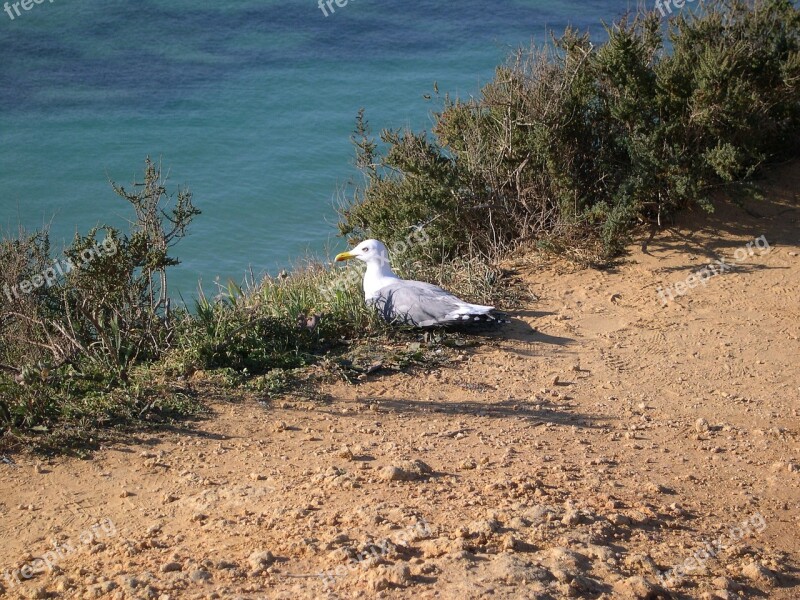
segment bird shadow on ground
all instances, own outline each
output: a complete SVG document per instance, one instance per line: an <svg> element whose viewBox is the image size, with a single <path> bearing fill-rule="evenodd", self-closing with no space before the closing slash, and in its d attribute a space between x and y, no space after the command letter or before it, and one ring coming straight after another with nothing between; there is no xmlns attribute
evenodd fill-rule
<svg viewBox="0 0 800 600"><path fill-rule="evenodd" d="M511 322L501 327L496 327L491 329L470 331L469 333L475 336L498 340L506 340L522 342L526 349L531 350L533 344L547 344L559 346L567 346L577 341L571 338L550 335L534 328L525 321L518 317L534 318L553 315L555 313L536 311L524 311L516 311L514 315L509 318Z"/></svg>
<svg viewBox="0 0 800 600"><path fill-rule="evenodd" d="M510 399L498 402L475 401L415 400L406 398L363 397L345 404L352 403L377 409L377 414L391 411L406 414L414 414L418 412L420 416L428 414L464 415L493 418L505 418L524 419L534 426L549 424L579 427L589 429L601 429L608 426L609 417L605 416L601 418L593 415L568 412L545 400L533 404L517 399ZM324 412L336 417L363 418L363 411L343 411L320 407L318 412ZM447 433L442 433L440 437L447 437Z"/></svg>
<svg viewBox="0 0 800 600"><path fill-rule="evenodd" d="M191 437L213 441L223 441L231 439L237 436L227 435L204 430L196 426L204 421L211 421L217 416L214 414L204 415L204 418L196 418L192 419L190 424L186 425L182 424L172 424L160 426L157 430L153 429L133 433L129 436L125 437L121 436L117 441L127 444L131 444L154 447L163 444L164 440L162 434L168 434L182 436Z"/></svg>

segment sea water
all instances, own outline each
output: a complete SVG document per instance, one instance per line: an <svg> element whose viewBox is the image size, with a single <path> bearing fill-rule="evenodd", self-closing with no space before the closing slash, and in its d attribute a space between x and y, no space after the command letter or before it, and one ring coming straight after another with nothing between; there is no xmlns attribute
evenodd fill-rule
<svg viewBox="0 0 800 600"><path fill-rule="evenodd" d="M427 0L352 0L319 4L317 0L239 0L231 3L190 0L46 0L0 13L0 230L6 234L49 225L56 250L96 225L109 224L125 228L133 214L130 206L112 192L109 180L125 185L142 178L145 155L162 163L172 191L188 185L202 213L191 226L190 235L171 250L182 262L171 274L171 288L190 298L201 279L206 290L215 282L241 281L249 270L257 275L282 269L309 253L324 259L343 248L346 242L336 236L336 203L347 197L358 178L350 139L358 110L363 107L374 134L385 128L430 129L437 99L428 100L435 82L441 92L462 97L475 96L513 49L545 40L550 29L561 32L568 23L603 39L602 20L610 21L630 7L627 2L512 0L435 2Z"/></svg>

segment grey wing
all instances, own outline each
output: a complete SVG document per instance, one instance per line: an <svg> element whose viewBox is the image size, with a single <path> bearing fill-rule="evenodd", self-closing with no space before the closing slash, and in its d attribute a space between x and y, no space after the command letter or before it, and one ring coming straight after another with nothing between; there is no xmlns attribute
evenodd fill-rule
<svg viewBox="0 0 800 600"><path fill-rule="evenodd" d="M437 286L422 282L404 280L381 288L373 302L383 318L388 322L424 327L457 323L464 319L467 314L480 314L490 311L492 307L469 304Z"/></svg>

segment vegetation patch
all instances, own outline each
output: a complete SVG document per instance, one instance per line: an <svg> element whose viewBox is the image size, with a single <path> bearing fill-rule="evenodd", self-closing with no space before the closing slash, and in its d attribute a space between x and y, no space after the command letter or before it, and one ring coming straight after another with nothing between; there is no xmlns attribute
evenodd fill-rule
<svg viewBox="0 0 800 600"><path fill-rule="evenodd" d="M525 244L565 253L591 264L604 264L620 252L637 225L663 226L678 211L698 207L711 211L710 192L723 186L743 187L767 163L797 156L800 128L800 12L787 0L712 0L664 21L656 11L626 17L606 27L607 40L599 44L572 28L546 44L514 54L476 98L461 100L443 96L431 135L423 132L385 130L380 134L381 147L370 135L362 112L355 139L364 180L341 209L341 233L357 238L376 237L391 245L415 227L425 226L432 244L411 249L429 262L448 261L456 257L479 256L494 260Z"/></svg>

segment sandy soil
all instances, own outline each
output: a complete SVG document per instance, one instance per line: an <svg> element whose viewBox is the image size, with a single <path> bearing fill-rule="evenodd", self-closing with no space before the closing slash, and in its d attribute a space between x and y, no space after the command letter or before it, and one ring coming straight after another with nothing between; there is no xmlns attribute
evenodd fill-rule
<svg viewBox="0 0 800 600"><path fill-rule="evenodd" d="M5 597L121 598L799 598L800 594L800 378L798 371L800 268L800 165L783 167L769 185L765 201L742 209L729 207L712 216L693 215L651 239L640 239L616 268L602 272L529 257L515 265L539 301L515 313L515 322L440 371L371 376L360 385L332 384L322 390L327 402L209 400L214 416L199 423L104 448L88 460L11 455L0 464L0 559ZM736 266L699 283L663 306L657 290L683 281L711 260L722 259Z"/></svg>

